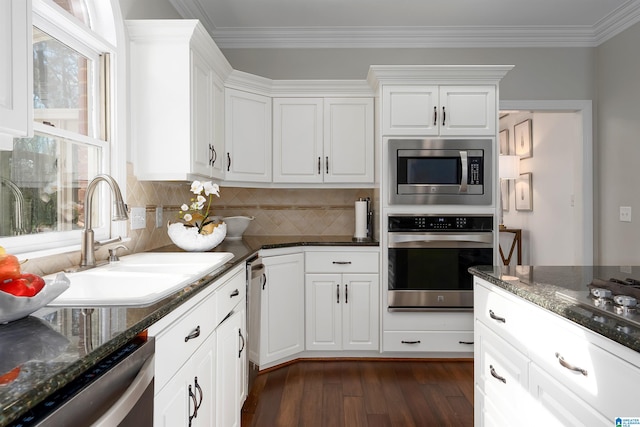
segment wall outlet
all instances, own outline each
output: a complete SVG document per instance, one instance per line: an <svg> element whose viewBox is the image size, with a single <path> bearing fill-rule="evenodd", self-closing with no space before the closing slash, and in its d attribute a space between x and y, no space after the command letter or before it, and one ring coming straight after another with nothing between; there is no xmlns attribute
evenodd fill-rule
<svg viewBox="0 0 640 427"><path fill-rule="evenodd" d="M162 227L163 223L163 208L160 204L160 206L156 206L155 211L155 218L156 228L158 228Z"/></svg>
<svg viewBox="0 0 640 427"><path fill-rule="evenodd" d="M130 212L131 230L142 229L146 227L146 211L145 207L131 207Z"/></svg>
<svg viewBox="0 0 640 427"><path fill-rule="evenodd" d="M627 206L620 206L619 217L620 221L623 222L631 222L632 212L632 208Z"/></svg>

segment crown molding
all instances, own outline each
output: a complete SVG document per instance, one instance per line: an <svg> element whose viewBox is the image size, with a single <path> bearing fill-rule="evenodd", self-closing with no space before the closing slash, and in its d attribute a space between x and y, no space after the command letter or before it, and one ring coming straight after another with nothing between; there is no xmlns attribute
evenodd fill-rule
<svg viewBox="0 0 640 427"><path fill-rule="evenodd" d="M511 65L371 65L369 71L366 82L376 91L381 84L432 84L436 82L443 84L458 84L471 83L496 84L515 66Z"/></svg>
<svg viewBox="0 0 640 427"><path fill-rule="evenodd" d="M640 2L636 0L627 0L616 10L593 25L573 26L458 26L424 27L280 27L236 28L215 27L211 16L207 15L201 4L202 0L169 0L181 17L199 19L220 48L461 48L554 47L595 47L640 21Z"/></svg>

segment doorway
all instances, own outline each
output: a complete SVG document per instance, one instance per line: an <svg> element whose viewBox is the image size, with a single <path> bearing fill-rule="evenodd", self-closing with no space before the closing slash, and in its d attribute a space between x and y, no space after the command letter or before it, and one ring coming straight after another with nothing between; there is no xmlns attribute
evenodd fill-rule
<svg viewBox="0 0 640 427"><path fill-rule="evenodd" d="M500 130L508 132L509 154L515 154L515 129L523 124L531 128L531 147L520 161L521 182L509 181L508 196L504 202L503 222L507 227L522 230L522 265L593 265L593 177L592 112L591 101L501 101L500 106ZM502 248L509 248L511 237L507 232L500 236Z"/></svg>

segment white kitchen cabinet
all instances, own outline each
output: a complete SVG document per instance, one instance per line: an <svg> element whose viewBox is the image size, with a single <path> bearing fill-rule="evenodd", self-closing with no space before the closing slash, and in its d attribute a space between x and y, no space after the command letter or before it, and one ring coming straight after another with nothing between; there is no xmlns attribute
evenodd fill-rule
<svg viewBox="0 0 640 427"><path fill-rule="evenodd" d="M246 367L246 311L243 304L239 304L236 311L220 325L216 332L217 345L216 370L216 426L239 427L241 422L241 408L246 396L243 378L247 374Z"/></svg>
<svg viewBox="0 0 640 427"><path fill-rule="evenodd" d="M378 253L372 252L331 251L333 252L307 252L305 264L305 308L306 330L306 350L379 350L379 290Z"/></svg>
<svg viewBox="0 0 640 427"><path fill-rule="evenodd" d="M216 425L227 425L226 420L240 420L240 409L246 395L246 363L243 341L245 334L246 275L244 266L240 265L201 292L198 298L192 298L149 328L149 335L154 336L156 341L155 370L154 425L171 427L193 425L211 426ZM223 386L230 391L229 395L217 392ZM224 419L226 424L216 424L216 419Z"/></svg>
<svg viewBox="0 0 640 427"><path fill-rule="evenodd" d="M33 121L32 94L33 89L32 20L32 5L31 0L0 0L0 58L3 58L0 62L0 133L12 136L25 137L32 135ZM0 149L13 149L11 137L2 137L0 141Z"/></svg>
<svg viewBox="0 0 640 427"><path fill-rule="evenodd" d="M495 86L489 85L384 85L382 89L382 135L387 136L495 136L497 111L496 90Z"/></svg>
<svg viewBox="0 0 640 427"><path fill-rule="evenodd" d="M129 57L131 73L131 125L135 171L137 178L143 180L190 180L195 177L214 178L223 178L225 145L224 136L224 93L223 80L231 71L231 67L201 24L195 20L135 20L126 22L130 41Z"/></svg>
<svg viewBox="0 0 640 427"><path fill-rule="evenodd" d="M216 334L215 332L208 337L194 354L190 357L188 361L154 397L154 426L167 427L190 426L213 426L215 421L216 387L217 382L216 375Z"/></svg>
<svg viewBox="0 0 640 427"><path fill-rule="evenodd" d="M475 336L475 348L476 426L491 426L490 419L518 420L525 425L570 425L599 426L611 425L611 420L635 409L637 401L632 392L640 380L640 365L636 356L626 360L621 357L631 354L624 347L513 295L486 281L476 277L474 294ZM490 365L507 381L503 384L490 374ZM516 390L512 389L515 383L520 387Z"/></svg>
<svg viewBox="0 0 640 427"><path fill-rule="evenodd" d="M273 181L283 183L372 183L374 178L373 171L374 165L373 98L273 98Z"/></svg>
<svg viewBox="0 0 640 427"><path fill-rule="evenodd" d="M272 176L272 103L270 97L230 88L225 88L225 140L226 144L225 169L225 180L249 182L271 182Z"/></svg>
<svg viewBox="0 0 640 427"><path fill-rule="evenodd" d="M258 364L261 368L265 365L290 357L304 350L304 255L300 253L288 254L262 257L265 268L265 279L262 285L260 315L259 358Z"/></svg>

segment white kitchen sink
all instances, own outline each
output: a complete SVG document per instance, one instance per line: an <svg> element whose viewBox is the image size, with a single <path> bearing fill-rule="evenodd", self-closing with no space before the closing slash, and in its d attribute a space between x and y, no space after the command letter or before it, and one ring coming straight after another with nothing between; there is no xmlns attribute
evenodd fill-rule
<svg viewBox="0 0 640 427"><path fill-rule="evenodd" d="M115 306L143 306L151 304L179 290L200 277L212 272L234 257L233 254L224 252L143 252L121 257L119 262L108 264L88 270L66 274L70 281L70 285L68 289L47 305L49 306L86 307Z"/></svg>

